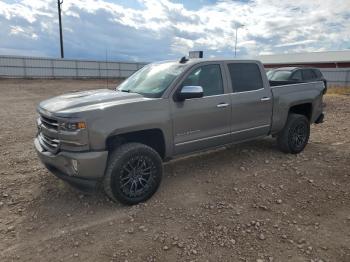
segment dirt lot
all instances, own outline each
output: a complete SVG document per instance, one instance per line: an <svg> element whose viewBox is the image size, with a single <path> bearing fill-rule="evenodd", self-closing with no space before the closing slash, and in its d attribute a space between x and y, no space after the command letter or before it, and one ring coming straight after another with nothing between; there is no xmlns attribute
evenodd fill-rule
<svg viewBox="0 0 350 262"><path fill-rule="evenodd" d="M46 171L37 159L33 146L33 138L36 132L35 121L35 106L41 100L67 91L106 87L106 81L28 80L0 80L0 230L0 261L233 261L350 261L350 96L326 96L327 118L324 124L312 127L311 141L304 152L297 156L284 154L277 150L275 140L268 138L171 162L165 166L165 175L159 191L146 203L131 208L110 202L101 192L91 195L85 195L67 185Z"/></svg>

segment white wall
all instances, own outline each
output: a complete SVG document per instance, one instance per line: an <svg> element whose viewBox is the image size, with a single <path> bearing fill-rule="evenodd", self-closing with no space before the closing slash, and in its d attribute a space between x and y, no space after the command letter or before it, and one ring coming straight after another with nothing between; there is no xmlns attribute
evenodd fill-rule
<svg viewBox="0 0 350 262"><path fill-rule="evenodd" d="M350 68L320 68L321 71L324 76L327 80L329 88L330 87L334 86L345 87L350 87Z"/></svg>
<svg viewBox="0 0 350 262"><path fill-rule="evenodd" d="M15 78L108 78L112 78L127 77L142 67L147 63L101 61L77 60L66 59L44 58L31 57L13 56L0 56L0 77Z"/></svg>

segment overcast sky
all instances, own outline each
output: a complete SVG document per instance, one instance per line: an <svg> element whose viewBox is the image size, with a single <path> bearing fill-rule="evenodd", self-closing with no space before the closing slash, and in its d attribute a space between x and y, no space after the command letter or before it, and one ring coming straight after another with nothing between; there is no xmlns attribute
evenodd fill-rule
<svg viewBox="0 0 350 262"><path fill-rule="evenodd" d="M203 50L206 56L228 57L234 55L235 27L245 25L238 30L238 38L237 57L252 57L263 54L285 53L350 49L350 0L224 0L220 1L208 0L64 0L62 12L65 54L66 58L106 59L106 52L109 60L123 60L150 61L177 58L191 50ZM59 57L59 42L57 8L57 0L0 0L0 54Z"/></svg>

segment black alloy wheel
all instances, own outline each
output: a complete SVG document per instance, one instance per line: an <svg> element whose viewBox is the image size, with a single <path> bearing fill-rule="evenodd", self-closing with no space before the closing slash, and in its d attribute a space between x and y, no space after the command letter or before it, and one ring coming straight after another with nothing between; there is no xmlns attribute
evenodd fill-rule
<svg viewBox="0 0 350 262"><path fill-rule="evenodd" d="M127 143L119 146L110 154L104 180L104 188L106 193L112 200L121 202L128 205L133 205L147 200L156 192L161 182L163 170L162 160L158 153L152 148L146 145L138 143Z"/></svg>
<svg viewBox="0 0 350 262"><path fill-rule="evenodd" d="M277 143L282 152L295 154L299 153L304 149L308 142L310 134L310 123L307 117L303 115L291 113L288 117L286 124L282 131L278 134L277 139Z"/></svg>

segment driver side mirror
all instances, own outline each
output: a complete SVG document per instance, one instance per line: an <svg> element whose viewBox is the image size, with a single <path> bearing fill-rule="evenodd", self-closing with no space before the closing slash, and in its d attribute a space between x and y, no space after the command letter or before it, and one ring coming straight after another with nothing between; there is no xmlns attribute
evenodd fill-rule
<svg viewBox="0 0 350 262"><path fill-rule="evenodd" d="M183 101L187 99L195 98L199 98L203 97L203 88L200 86L183 86L180 92L177 94L176 99L178 101Z"/></svg>

